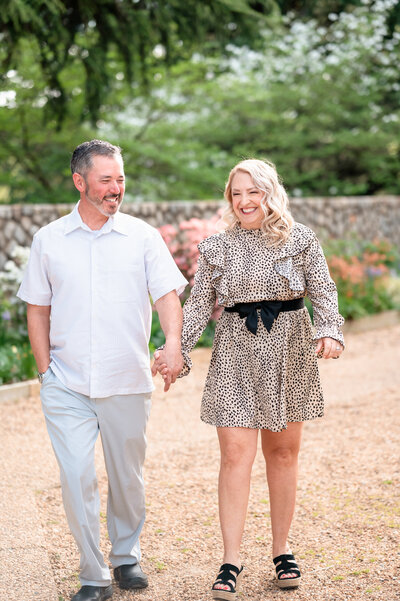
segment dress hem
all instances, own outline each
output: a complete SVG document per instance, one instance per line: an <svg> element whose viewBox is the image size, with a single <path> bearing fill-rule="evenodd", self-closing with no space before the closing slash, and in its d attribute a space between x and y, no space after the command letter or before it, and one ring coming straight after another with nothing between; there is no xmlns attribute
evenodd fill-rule
<svg viewBox="0 0 400 601"><path fill-rule="evenodd" d="M213 421L205 419L203 416L200 416L201 421L207 424L215 427L224 428L230 427L231 428L244 428L262 430L268 430L272 432L280 432L287 429L287 423L303 423L307 421L311 421L320 418L324 417L324 412L317 415L305 417L302 419L288 419L284 425L279 429L275 429L269 428L265 426L247 425L242 424L228 425L220 425Z"/></svg>

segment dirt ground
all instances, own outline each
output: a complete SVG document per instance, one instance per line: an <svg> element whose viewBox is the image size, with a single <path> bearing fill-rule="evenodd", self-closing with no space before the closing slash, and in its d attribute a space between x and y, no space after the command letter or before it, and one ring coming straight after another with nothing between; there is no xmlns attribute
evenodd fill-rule
<svg viewBox="0 0 400 601"><path fill-rule="evenodd" d="M339 361L320 361L326 400L326 417L305 424L300 466L297 509L290 536L290 542L303 574L302 586L294 591L280 591L273 583L268 495L262 456L259 450L253 469L251 494L244 537L242 559L246 569L239 600L329 601L400 600L400 471L399 454L400 432L400 325L393 328L346 336L347 349ZM194 368L190 376L179 381L167 394L163 393L161 379L157 383L148 431L148 451L145 470L147 498L147 518L141 540L143 556L142 567L149 576L150 586L143 592L122 592L115 586L114 601L197 601L211 599L209 589L223 557L217 507L217 484L219 454L215 430L199 420L200 398L210 355L208 348L192 352ZM26 455L26 468L21 475L34 491L60 601L66 601L79 588L78 573L79 557L64 517L57 468L46 434L38 397L10 405L1 417L8 430L20 439L20 452ZM97 450L97 467L102 503L102 545L106 556L109 548L105 522L107 482L100 446Z"/></svg>

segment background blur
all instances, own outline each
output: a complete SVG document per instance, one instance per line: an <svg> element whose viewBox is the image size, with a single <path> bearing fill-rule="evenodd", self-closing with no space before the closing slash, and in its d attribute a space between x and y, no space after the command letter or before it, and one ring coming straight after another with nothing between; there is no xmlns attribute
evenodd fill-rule
<svg viewBox="0 0 400 601"><path fill-rule="evenodd" d="M395 0L324 1L248 0L71 0L0 0L0 384L33 378L36 369L27 334L25 304L15 297L29 254L32 236L41 226L70 211L67 203L79 200L68 169L71 153L79 143L97 136L122 146L127 178L125 209L158 227L182 272L192 284L197 265L198 242L216 231L218 203L185 203L168 201L220 199L230 168L244 157L267 158L275 163L292 200L294 217L320 233L331 274L337 285L340 311L348 322L376 314L389 314L393 324L400 316L400 260L397 244L400 232L400 3ZM165 338L155 313L149 349L153 351ZM211 345L215 323L212 319L198 344Z"/></svg>
<svg viewBox="0 0 400 601"><path fill-rule="evenodd" d="M138 0L44 0L3 2L0 14L0 203L76 201L68 167L72 149L82 141L99 136L123 147L127 177L127 201L220 198L229 169L242 157L265 157L275 162L290 196L396 194L400 192L400 3L394 0L319 1L176 0L161 2Z"/></svg>
<svg viewBox="0 0 400 601"><path fill-rule="evenodd" d="M270 510L265 488L265 465L259 453L255 466L243 548L248 573L245 596L253 601L400 601L399 522L399 422L400 254L400 0L0 0L0 435L2 454L0 461L0 557L0 601L68 599L77 588L78 555L65 521L56 464L47 440L37 390L25 382L37 374L26 331L26 306L16 295L28 257L32 236L41 226L69 212L78 197L69 172L70 155L77 144L97 136L122 146L127 177L125 210L158 227L180 268L191 283L197 266L198 242L215 231L218 205L230 168L244 157L268 158L275 163L289 194L294 217L317 231L338 290L339 309L346 319L346 350L342 360L320 364L328 410L324 421L308 422L303 447L296 522L291 537L306 583L292 597L273 589L267 549L270 536L264 525ZM150 587L143 595L115 592L114 600L191 601L204 598L219 552L216 498L218 456L214 431L198 421L198 404L210 354L202 350L194 358L194 375L178 382L167 400L157 379L149 431L149 452L146 460L147 514L144 535L144 570L150 574ZM96 464L102 502L100 516L102 551L109 553L106 525L106 473L99 455ZM165 340L155 311L149 347L152 351ZM198 344L212 345L215 320L211 320ZM353 330L380 328L356 336ZM30 400L12 401L26 394Z"/></svg>

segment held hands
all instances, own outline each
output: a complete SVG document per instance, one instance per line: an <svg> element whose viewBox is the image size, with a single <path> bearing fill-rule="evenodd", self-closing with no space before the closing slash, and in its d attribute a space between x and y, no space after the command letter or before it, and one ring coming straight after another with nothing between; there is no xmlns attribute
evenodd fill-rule
<svg viewBox="0 0 400 601"><path fill-rule="evenodd" d="M164 349L155 351L154 356L154 361L151 369L153 377L157 374L157 372L161 374L164 380L164 392L168 391L171 384L175 382L184 365L180 344L165 343Z"/></svg>
<svg viewBox="0 0 400 601"><path fill-rule="evenodd" d="M318 340L315 351L318 358L329 359L338 359L343 351L343 347L340 342L336 340L329 337L325 337Z"/></svg>

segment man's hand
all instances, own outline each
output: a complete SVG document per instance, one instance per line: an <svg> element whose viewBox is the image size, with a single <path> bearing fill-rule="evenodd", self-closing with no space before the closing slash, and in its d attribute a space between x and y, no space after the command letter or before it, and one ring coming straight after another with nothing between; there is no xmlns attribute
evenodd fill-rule
<svg viewBox="0 0 400 601"><path fill-rule="evenodd" d="M154 361L151 369L153 377L155 376L157 372L161 374L164 380L164 390L165 392L169 390L171 383L175 383L176 379L183 367L183 359L180 348L180 343L178 349L176 345L167 344L166 342L164 349L154 352Z"/></svg>
<svg viewBox="0 0 400 601"><path fill-rule="evenodd" d="M155 361L152 367L152 371L153 377L159 371L162 375L164 379L164 391L168 391L171 384L175 382L178 375L181 371L183 367L183 358L181 352L182 309L179 298L175 291L171 291L156 301L155 306L159 315L161 326L166 338L165 346L163 350L155 353Z"/></svg>
<svg viewBox="0 0 400 601"><path fill-rule="evenodd" d="M154 361L151 370L153 378L158 372L163 377L164 381L164 392L168 391L171 383L171 376L169 372L169 369L165 361L163 351L157 350L154 354Z"/></svg>

